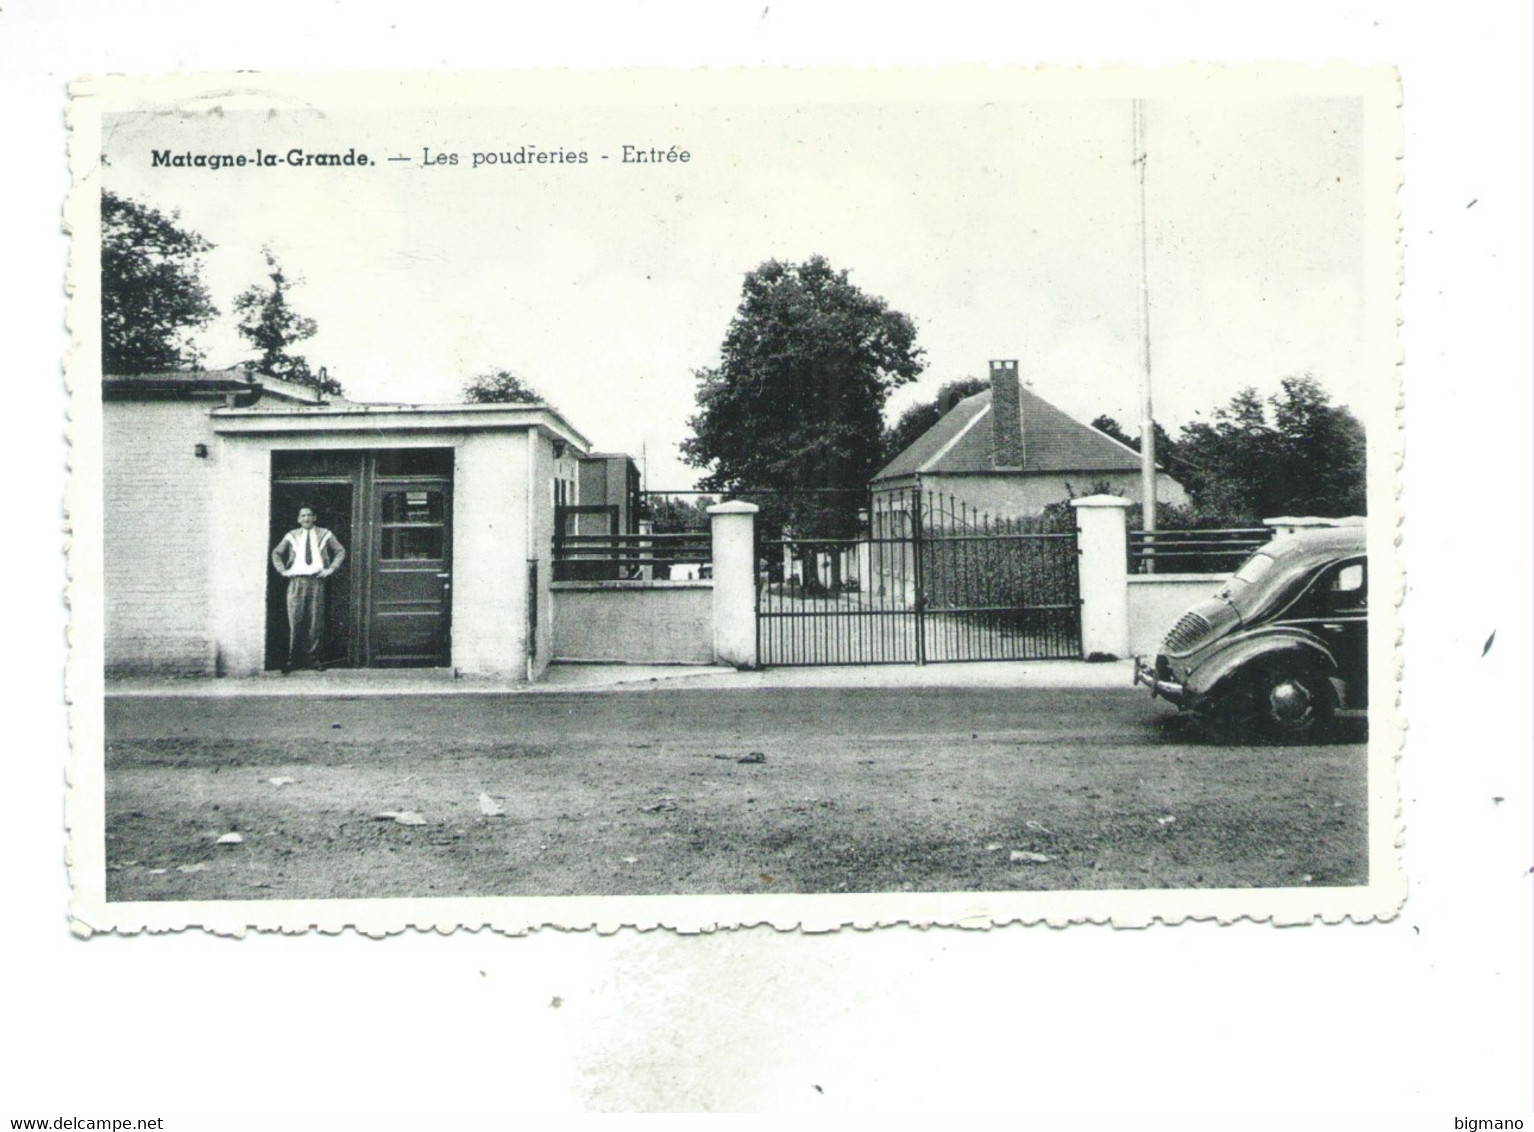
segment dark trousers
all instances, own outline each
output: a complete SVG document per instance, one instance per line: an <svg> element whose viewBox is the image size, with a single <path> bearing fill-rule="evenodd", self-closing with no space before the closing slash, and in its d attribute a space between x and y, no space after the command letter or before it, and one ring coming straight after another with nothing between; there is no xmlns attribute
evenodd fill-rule
<svg viewBox="0 0 1534 1132"><path fill-rule="evenodd" d="M325 581L314 576L296 576L290 578L287 593L287 610L290 627L289 663L294 666L304 663L316 665L323 661L323 644L325 609Z"/></svg>

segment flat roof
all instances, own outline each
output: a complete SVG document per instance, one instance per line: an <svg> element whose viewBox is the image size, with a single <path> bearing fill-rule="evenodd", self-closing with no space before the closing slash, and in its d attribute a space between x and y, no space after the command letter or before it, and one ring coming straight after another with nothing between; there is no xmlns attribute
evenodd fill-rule
<svg viewBox="0 0 1534 1132"><path fill-rule="evenodd" d="M253 372L239 366L222 370L176 370L137 374L103 374L102 384L103 398L124 400L167 397L222 397L230 393L258 399L269 398L311 405L324 403L326 396L314 388Z"/></svg>
<svg viewBox="0 0 1534 1132"><path fill-rule="evenodd" d="M377 431L486 431L501 428L539 428L586 451L591 442L553 407L543 403L506 403L418 404L343 402L319 405L260 404L246 408L217 408L210 412L215 432L230 435L248 434Z"/></svg>

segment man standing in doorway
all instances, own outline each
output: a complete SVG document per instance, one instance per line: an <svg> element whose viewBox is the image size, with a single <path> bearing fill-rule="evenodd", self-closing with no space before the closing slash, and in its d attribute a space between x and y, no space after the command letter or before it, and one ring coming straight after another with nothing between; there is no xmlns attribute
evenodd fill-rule
<svg viewBox="0 0 1534 1132"><path fill-rule="evenodd" d="M317 526L315 509L305 504L298 513L299 527L287 533L271 553L271 560L277 572L288 579L287 608L290 630L288 655L282 669L284 674L305 663L320 671L324 670L323 642L325 614L325 580L345 563L346 550L329 530Z"/></svg>

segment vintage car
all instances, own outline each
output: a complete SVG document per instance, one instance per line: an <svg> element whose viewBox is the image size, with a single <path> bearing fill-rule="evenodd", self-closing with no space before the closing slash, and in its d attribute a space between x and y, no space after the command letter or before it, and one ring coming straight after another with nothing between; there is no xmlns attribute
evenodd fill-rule
<svg viewBox="0 0 1534 1132"><path fill-rule="evenodd" d="M1147 685L1152 693L1202 717L1221 738L1290 741L1313 737L1325 730L1337 709L1367 708L1367 560L1363 526L1354 524L1306 531L1280 537L1259 548L1218 592L1190 608L1166 635L1153 666L1137 658L1134 683Z"/></svg>

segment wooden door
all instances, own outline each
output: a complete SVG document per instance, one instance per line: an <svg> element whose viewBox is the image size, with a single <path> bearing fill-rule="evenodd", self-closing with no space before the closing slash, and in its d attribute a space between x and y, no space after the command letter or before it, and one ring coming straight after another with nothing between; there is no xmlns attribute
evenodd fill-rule
<svg viewBox="0 0 1534 1132"><path fill-rule="evenodd" d="M451 554L451 478L414 475L393 477L384 474L386 463L381 459L372 485L370 559L368 664L380 666L446 666L450 664Z"/></svg>

